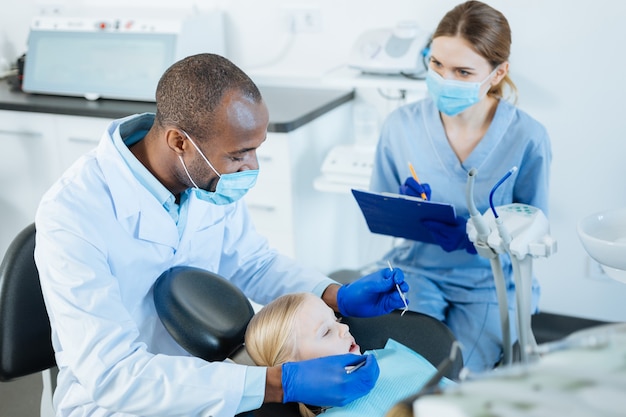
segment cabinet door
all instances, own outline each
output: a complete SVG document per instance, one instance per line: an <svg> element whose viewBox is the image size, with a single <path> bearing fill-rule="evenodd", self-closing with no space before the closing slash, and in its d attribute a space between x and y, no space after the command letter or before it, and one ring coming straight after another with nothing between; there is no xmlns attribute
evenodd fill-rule
<svg viewBox="0 0 626 417"><path fill-rule="evenodd" d="M257 149L257 156L260 170L256 185L250 190L245 199L256 229L263 235L268 238L271 247L275 248L284 255L295 257L295 250L293 224L292 181L291 166L289 160L288 136L286 134L268 133L267 140Z"/></svg>
<svg viewBox="0 0 626 417"><path fill-rule="evenodd" d="M63 170L67 169L80 156L96 147L106 129L110 123L112 119L90 117L74 116L56 116L58 139L58 143L60 154L60 162Z"/></svg>
<svg viewBox="0 0 626 417"><path fill-rule="evenodd" d="M4 254L9 243L24 227L34 221L36 209L42 196L58 176L57 156L54 139L54 125L52 116L45 114L28 113L8 111L0 111L0 182L0 256Z"/></svg>

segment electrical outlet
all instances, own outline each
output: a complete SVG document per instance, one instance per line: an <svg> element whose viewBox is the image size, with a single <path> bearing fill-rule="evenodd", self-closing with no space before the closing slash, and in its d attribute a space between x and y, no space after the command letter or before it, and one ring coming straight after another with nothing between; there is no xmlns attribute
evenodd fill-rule
<svg viewBox="0 0 626 417"><path fill-rule="evenodd" d="M53 3L48 3L42 0L38 6L38 14L43 16L58 15L62 14L64 12L64 8L63 4L57 3L51 2Z"/></svg>
<svg viewBox="0 0 626 417"><path fill-rule="evenodd" d="M322 16L321 9L316 7L289 7L287 10L290 26L290 30L294 33L318 33L322 31Z"/></svg>
<svg viewBox="0 0 626 417"><path fill-rule="evenodd" d="M610 280L610 278L603 269L601 264L596 261L589 256L586 256L586 263L585 267L586 271L586 277L593 280L602 281Z"/></svg>

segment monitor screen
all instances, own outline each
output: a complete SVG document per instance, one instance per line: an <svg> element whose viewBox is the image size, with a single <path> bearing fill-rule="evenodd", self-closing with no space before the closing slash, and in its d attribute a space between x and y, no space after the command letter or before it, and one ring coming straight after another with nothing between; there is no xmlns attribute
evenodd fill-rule
<svg viewBox="0 0 626 417"><path fill-rule="evenodd" d="M175 61L176 35L171 33L126 33L51 31L42 30L30 32L24 74L23 90L27 92L79 96L94 98L113 98L146 101L153 101L157 83L162 74Z"/></svg>

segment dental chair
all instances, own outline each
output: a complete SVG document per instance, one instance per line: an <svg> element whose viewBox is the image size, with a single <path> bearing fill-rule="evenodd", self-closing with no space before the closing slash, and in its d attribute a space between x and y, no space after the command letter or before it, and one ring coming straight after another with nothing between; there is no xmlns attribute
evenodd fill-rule
<svg viewBox="0 0 626 417"><path fill-rule="evenodd" d="M239 289L223 278L203 270L179 266L163 273L154 287L155 304L161 320L178 343L190 353L209 361L237 358L242 353L245 329L254 312L248 300ZM56 367L49 320L44 303L37 269L34 261L35 225L31 224L18 234L10 244L0 265L0 382L6 382L46 370L41 410L51 410L51 398L46 397L45 390L53 391ZM363 319L345 319L363 350L381 348L389 336L414 349L435 365L448 355L454 338L445 326L432 318L408 311L403 317L395 312L382 317ZM298 415L297 404L266 404L259 410L244 415L259 417L278 415L289 417ZM447 376L455 380L462 365L460 357Z"/></svg>
<svg viewBox="0 0 626 417"><path fill-rule="evenodd" d="M176 341L191 354L209 361L231 358L243 350L245 329L254 312L248 300L238 288L220 276L200 269L188 267L178 267L163 273L155 285L154 295L157 311L164 325ZM434 318L418 313L407 311L402 317L399 310L386 315L370 318L342 318L348 324L351 332L363 350L383 348L388 338L392 338L416 351L436 366L448 358L455 338L446 326ZM257 417L282 416L299 416L297 403L265 404L260 409L244 415ZM461 355L456 355L456 359L445 375L451 379L457 379L463 366Z"/></svg>

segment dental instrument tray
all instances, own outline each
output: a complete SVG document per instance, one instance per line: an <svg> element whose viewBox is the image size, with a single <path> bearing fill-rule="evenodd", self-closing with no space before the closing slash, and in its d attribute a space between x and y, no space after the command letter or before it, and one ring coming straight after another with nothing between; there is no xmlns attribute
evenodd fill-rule
<svg viewBox="0 0 626 417"><path fill-rule="evenodd" d="M363 214L370 231L374 233L403 238L428 243L436 243L428 229L423 225L422 220L435 220L446 223L454 224L456 216L454 206L450 204L434 202L411 196L397 194L376 192L352 189L353 194Z"/></svg>

